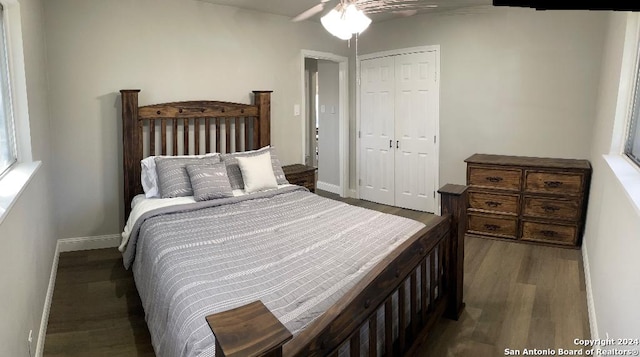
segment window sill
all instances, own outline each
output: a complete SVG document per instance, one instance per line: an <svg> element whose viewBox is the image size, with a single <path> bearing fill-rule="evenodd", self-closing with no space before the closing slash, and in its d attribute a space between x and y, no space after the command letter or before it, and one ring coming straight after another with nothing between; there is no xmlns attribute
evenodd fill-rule
<svg viewBox="0 0 640 357"><path fill-rule="evenodd" d="M621 184L625 192L635 209L637 214L640 216L640 169L633 163L625 157L621 155L603 155L603 157L613 172L615 176Z"/></svg>
<svg viewBox="0 0 640 357"><path fill-rule="evenodd" d="M13 168L0 179L0 225L9 213L12 207L18 199L35 174L41 166L41 161L36 162L22 163L16 164Z"/></svg>

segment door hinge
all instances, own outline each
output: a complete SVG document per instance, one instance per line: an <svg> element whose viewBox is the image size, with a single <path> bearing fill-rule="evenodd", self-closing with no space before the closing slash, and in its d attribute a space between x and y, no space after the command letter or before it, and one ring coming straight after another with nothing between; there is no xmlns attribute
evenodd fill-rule
<svg viewBox="0 0 640 357"><path fill-rule="evenodd" d="M361 138L361 131L358 131L358 138Z"/></svg>
<svg viewBox="0 0 640 357"><path fill-rule="evenodd" d="M434 145L436 142L436 137L434 134Z"/></svg>
<svg viewBox="0 0 640 357"><path fill-rule="evenodd" d="M436 197L436 193L437 192L433 191L433 196L434 200Z"/></svg>
<svg viewBox="0 0 640 357"><path fill-rule="evenodd" d="M358 183L359 186L362 185L362 180L360 179L359 178Z"/></svg>

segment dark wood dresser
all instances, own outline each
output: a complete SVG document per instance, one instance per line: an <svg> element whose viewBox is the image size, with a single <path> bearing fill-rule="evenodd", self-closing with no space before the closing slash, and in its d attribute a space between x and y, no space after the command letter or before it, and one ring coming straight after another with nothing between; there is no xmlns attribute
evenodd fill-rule
<svg viewBox="0 0 640 357"><path fill-rule="evenodd" d="M306 187L308 189L312 192L315 192L316 184L316 169L317 168L300 164L291 165L283 166L283 170L286 178L289 183L292 184Z"/></svg>
<svg viewBox="0 0 640 357"><path fill-rule="evenodd" d="M469 199L467 233L478 236L570 247L580 247L584 229L591 173L591 164L586 160L559 159L479 154L475 154L467 159L467 184L469 188Z"/></svg>

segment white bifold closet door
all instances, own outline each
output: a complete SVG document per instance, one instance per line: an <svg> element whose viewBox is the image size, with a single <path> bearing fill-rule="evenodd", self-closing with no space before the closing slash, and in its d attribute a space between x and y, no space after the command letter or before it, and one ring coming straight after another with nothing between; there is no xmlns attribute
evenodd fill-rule
<svg viewBox="0 0 640 357"><path fill-rule="evenodd" d="M431 212L435 212L435 179L437 160L435 156L435 145L437 105L435 52L430 51L369 59L361 62L361 112L360 198L374 202L417 210Z"/></svg>

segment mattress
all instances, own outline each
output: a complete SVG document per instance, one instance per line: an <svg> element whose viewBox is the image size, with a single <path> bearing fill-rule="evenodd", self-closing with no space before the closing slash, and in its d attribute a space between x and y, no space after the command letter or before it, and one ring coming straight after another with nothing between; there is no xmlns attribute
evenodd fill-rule
<svg viewBox="0 0 640 357"><path fill-rule="evenodd" d="M383 258L425 225L420 222L358 207L317 196L298 186L288 186L275 190L204 202L183 201L138 213L122 246L124 265L132 268L157 356L214 356L216 342L205 320L207 315L228 310L259 300L296 336L341 297ZM139 202L134 209L142 206Z"/></svg>

